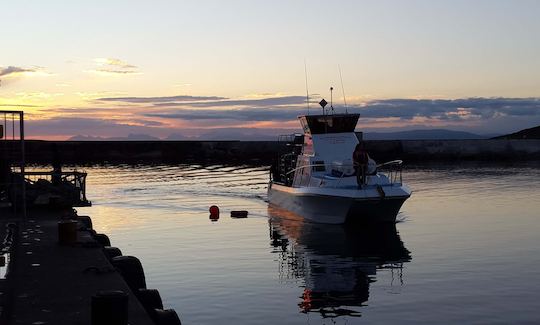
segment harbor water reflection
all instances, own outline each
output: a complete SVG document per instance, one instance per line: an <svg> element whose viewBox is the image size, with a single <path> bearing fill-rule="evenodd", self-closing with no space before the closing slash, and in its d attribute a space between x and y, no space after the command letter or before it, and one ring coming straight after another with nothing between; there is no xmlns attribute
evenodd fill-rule
<svg viewBox="0 0 540 325"><path fill-rule="evenodd" d="M405 248L398 234L395 224L374 224L353 228L342 225L326 225L310 223L293 213L270 205L268 209L271 243L278 255L280 278L297 277L304 281L304 289L298 304L302 312L317 312L324 318L333 318L343 316L359 317L362 313L358 310L349 307L361 307L368 301L370 283L375 282L377 269L391 269L393 285L403 285L403 264L411 260L410 252Z"/></svg>
<svg viewBox="0 0 540 325"><path fill-rule="evenodd" d="M164 302L177 311L185 324L342 324L375 323L379 324L540 323L537 302L540 297L540 243L538 215L540 208L540 173L537 164L511 166L478 164L457 166L409 166L402 175L413 190L413 195L403 206L395 226L379 228L352 228L304 223L285 212L269 207L266 198L268 167L255 166L193 165L136 165L97 166L84 169L88 172L87 196L93 203L92 207L79 209L79 213L92 216L95 230L108 234L113 245L121 248L124 254L137 256L142 261L148 287L159 289ZM221 214L217 222L209 220L210 205L218 205ZM230 217L231 210L248 210L248 218L236 219Z"/></svg>

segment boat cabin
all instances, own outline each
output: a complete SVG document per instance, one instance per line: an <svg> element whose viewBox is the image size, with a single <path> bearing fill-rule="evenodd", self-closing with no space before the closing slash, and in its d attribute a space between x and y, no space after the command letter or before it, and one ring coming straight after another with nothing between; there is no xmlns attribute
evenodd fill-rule
<svg viewBox="0 0 540 325"><path fill-rule="evenodd" d="M308 185L312 180L312 176L324 177L334 175L354 174L352 156L355 146L359 143L355 132L355 128L360 114L333 114L331 115L307 115L298 117L304 130L303 143L300 150L287 153L281 156L277 167L273 174L276 182L295 187Z"/></svg>
<svg viewBox="0 0 540 325"><path fill-rule="evenodd" d="M334 115L311 115L299 116L300 122L305 134L317 134L340 133L354 132L360 114L336 114Z"/></svg>

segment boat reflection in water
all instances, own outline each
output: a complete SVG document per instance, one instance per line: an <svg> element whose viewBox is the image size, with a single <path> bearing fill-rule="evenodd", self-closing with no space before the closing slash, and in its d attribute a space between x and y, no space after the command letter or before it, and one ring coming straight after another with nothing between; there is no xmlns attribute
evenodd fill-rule
<svg viewBox="0 0 540 325"><path fill-rule="evenodd" d="M368 301L370 283L375 282L376 270L391 269L393 282L396 278L401 286L403 282L402 274L403 264L411 260L411 255L400 239L394 224L378 224L360 227L348 227L344 225L317 224L306 222L304 218L274 205L268 205L271 244L279 255L280 280L285 281L303 279L304 288L299 305L301 312L319 312L323 318L333 318L341 316L361 317L360 311L350 308L363 306Z"/></svg>

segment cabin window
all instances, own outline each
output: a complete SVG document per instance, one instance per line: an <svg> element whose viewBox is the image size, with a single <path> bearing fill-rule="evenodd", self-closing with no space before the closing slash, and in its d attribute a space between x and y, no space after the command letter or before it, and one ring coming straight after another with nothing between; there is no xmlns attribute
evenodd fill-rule
<svg viewBox="0 0 540 325"><path fill-rule="evenodd" d="M323 161L314 161L313 164L314 166L312 167L312 171L317 172L322 172L326 171L324 163L326 163Z"/></svg>
<svg viewBox="0 0 540 325"><path fill-rule="evenodd" d="M359 116L359 114L336 114L334 115L309 115L300 117L300 120L305 133L316 134L339 133L343 133L354 132Z"/></svg>

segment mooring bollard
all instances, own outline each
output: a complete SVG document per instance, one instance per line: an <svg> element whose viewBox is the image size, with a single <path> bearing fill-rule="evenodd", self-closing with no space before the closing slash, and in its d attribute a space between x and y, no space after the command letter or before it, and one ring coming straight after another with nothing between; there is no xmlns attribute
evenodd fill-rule
<svg viewBox="0 0 540 325"><path fill-rule="evenodd" d="M77 216L77 221L81 224L81 228L84 230L89 229L93 229L92 221L90 217L88 216Z"/></svg>
<svg viewBox="0 0 540 325"><path fill-rule="evenodd" d="M115 257L120 256L122 256L122 253L120 249L116 247L106 246L103 249L103 251L108 260L110 260Z"/></svg>
<svg viewBox="0 0 540 325"><path fill-rule="evenodd" d="M164 310L160 309L155 309L155 323L158 325L181 325L181 321L176 312L174 309L168 309Z"/></svg>
<svg viewBox="0 0 540 325"><path fill-rule="evenodd" d="M142 288L146 290L146 284L145 277L142 265L139 259L135 257L131 256L118 256L111 259L111 263L115 268L119 270L122 276L127 284L133 292L137 292L137 290Z"/></svg>
<svg viewBox="0 0 540 325"><path fill-rule="evenodd" d="M128 294L119 290L113 290L111 291L101 291L92 297L91 302L91 325L128 325Z"/></svg>
<svg viewBox="0 0 540 325"><path fill-rule="evenodd" d="M155 310L155 314L156 318L155 321L157 325L182 325L180 318L174 309L157 309Z"/></svg>
<svg viewBox="0 0 540 325"><path fill-rule="evenodd" d="M73 220L63 220L58 222L58 241L60 245L74 245L77 241L77 221Z"/></svg>
<svg viewBox="0 0 540 325"><path fill-rule="evenodd" d="M142 305L145 309L150 317L155 321L155 309L163 309L163 305L161 297L158 290L154 289L140 289L135 293L137 298Z"/></svg>
<svg viewBox="0 0 540 325"><path fill-rule="evenodd" d="M100 244L105 247L106 246L111 246L111 244L110 240L108 236L104 234L94 234L93 236L94 240Z"/></svg>

